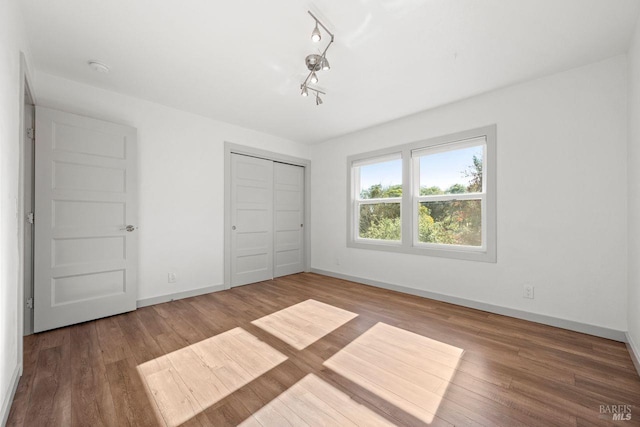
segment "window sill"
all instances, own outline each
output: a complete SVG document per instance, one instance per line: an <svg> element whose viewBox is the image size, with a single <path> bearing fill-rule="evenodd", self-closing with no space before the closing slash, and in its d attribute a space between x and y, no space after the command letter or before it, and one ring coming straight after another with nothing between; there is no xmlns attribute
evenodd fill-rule
<svg viewBox="0 0 640 427"><path fill-rule="evenodd" d="M398 243L394 244L383 243L375 241L352 240L347 242L347 247L351 248L382 251L428 256L482 262L493 263L497 263L496 251L472 249L467 249L454 247L450 248L449 247L443 248L423 247L403 245Z"/></svg>

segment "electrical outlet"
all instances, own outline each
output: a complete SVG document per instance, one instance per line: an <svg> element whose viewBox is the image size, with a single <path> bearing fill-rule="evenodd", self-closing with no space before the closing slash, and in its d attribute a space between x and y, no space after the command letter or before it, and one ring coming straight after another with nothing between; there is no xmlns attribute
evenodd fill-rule
<svg viewBox="0 0 640 427"><path fill-rule="evenodd" d="M335 260L335 264L336 266L340 266L340 258L336 257Z"/></svg>
<svg viewBox="0 0 640 427"><path fill-rule="evenodd" d="M168 283L176 283L177 281L177 277L176 273L170 273L172 272L168 273Z"/></svg>
<svg viewBox="0 0 640 427"><path fill-rule="evenodd" d="M523 290L523 297L526 298L530 299L534 299L534 286L530 284L525 284Z"/></svg>

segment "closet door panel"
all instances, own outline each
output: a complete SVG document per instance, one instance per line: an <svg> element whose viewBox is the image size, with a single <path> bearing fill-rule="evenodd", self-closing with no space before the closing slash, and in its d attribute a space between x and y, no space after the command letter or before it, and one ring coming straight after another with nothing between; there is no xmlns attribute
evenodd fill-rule
<svg viewBox="0 0 640 427"><path fill-rule="evenodd" d="M278 163L274 163L274 231L275 235L274 244L274 278L304 271L304 167Z"/></svg>
<svg viewBox="0 0 640 427"><path fill-rule="evenodd" d="M274 213L274 163L269 160L255 158L236 154L231 155L231 220L232 224L231 239L231 287L273 279L273 262L274 246L273 241Z"/></svg>

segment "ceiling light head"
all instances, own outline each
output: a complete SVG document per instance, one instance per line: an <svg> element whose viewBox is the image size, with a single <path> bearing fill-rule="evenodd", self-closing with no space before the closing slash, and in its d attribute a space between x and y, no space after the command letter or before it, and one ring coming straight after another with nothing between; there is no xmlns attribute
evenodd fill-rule
<svg viewBox="0 0 640 427"><path fill-rule="evenodd" d="M316 24L311 36L312 41L316 43L320 41L321 39L321 34L318 27L318 23L316 20Z"/></svg>
<svg viewBox="0 0 640 427"><path fill-rule="evenodd" d="M109 73L110 69L107 65L98 61L97 61L92 60L88 62L88 64L91 68L93 70L97 72L105 74Z"/></svg>
<svg viewBox="0 0 640 427"><path fill-rule="evenodd" d="M321 69L325 71L330 70L330 66L329 62L326 57L323 57L321 61Z"/></svg>
<svg viewBox="0 0 640 427"><path fill-rule="evenodd" d="M303 97L307 97L308 95L308 90L307 86L303 86L301 94Z"/></svg>
<svg viewBox="0 0 640 427"><path fill-rule="evenodd" d="M319 95L319 93L316 93L316 105L321 105L323 102Z"/></svg>
<svg viewBox="0 0 640 427"><path fill-rule="evenodd" d="M315 72L312 72L310 79L311 83L315 84L316 83L318 82L318 78Z"/></svg>

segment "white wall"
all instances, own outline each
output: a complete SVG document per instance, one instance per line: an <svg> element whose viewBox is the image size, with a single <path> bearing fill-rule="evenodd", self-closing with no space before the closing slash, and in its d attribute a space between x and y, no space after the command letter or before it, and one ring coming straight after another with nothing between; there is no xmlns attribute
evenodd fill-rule
<svg viewBox="0 0 640 427"><path fill-rule="evenodd" d="M626 332L627 292L627 173L626 57L620 56L595 64L482 95L345 136L312 147L312 264L314 268L549 316ZM498 262L494 264L346 248L346 156L353 154L465 130L497 123L498 213ZM524 282L535 285L535 300L522 299Z"/></svg>
<svg viewBox="0 0 640 427"><path fill-rule="evenodd" d="M224 242L223 238L224 148L225 141L254 147L304 158L309 158L307 146L290 141L142 100L103 90L39 72L36 76L36 94L40 105L132 126L138 128L139 188L139 272L139 299L143 299L211 286L223 284ZM176 284L167 283L167 272L176 272L178 280Z"/></svg>
<svg viewBox="0 0 640 427"><path fill-rule="evenodd" d="M18 332L22 317L19 307L21 297L19 255L18 219L16 209L19 198L20 128L20 51L27 52L23 20L15 1L0 1L0 8L0 406L0 425L8 414L11 394L21 366L21 336Z"/></svg>
<svg viewBox="0 0 640 427"><path fill-rule="evenodd" d="M629 246L628 275L629 284L628 297L628 337L632 341L637 357L640 357L640 224L638 220L640 216L640 22L638 23L628 56L629 66L628 71L629 81L629 109L628 182L629 209L628 242Z"/></svg>

